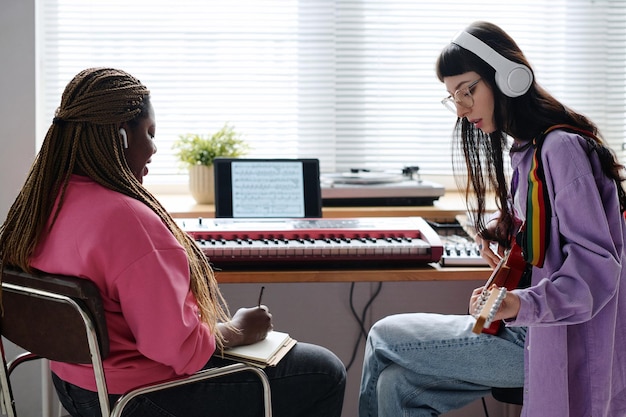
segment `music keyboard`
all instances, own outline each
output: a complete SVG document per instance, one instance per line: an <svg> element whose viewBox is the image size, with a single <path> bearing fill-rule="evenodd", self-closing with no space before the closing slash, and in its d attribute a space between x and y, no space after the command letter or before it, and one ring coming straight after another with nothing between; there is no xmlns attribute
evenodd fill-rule
<svg viewBox="0 0 626 417"><path fill-rule="evenodd" d="M489 265L481 255L477 245L473 238L471 238L459 221L445 223L430 221L426 221L440 237L443 245L443 254L439 262L442 267L461 267L465 266L484 267Z"/></svg>
<svg viewBox="0 0 626 417"><path fill-rule="evenodd" d="M215 267L233 269L248 269L257 267L302 268L315 268L370 267L381 264L387 267L417 265L438 262L443 253L443 246L437 233L420 217L386 217L380 218L324 219L229 219L224 218L176 219L180 227L192 236Z"/></svg>
<svg viewBox="0 0 626 417"><path fill-rule="evenodd" d="M485 259L481 256L477 244L471 239L465 237L463 236L453 235L451 236L442 236L442 240L444 249L443 255L440 260L441 266L489 266Z"/></svg>

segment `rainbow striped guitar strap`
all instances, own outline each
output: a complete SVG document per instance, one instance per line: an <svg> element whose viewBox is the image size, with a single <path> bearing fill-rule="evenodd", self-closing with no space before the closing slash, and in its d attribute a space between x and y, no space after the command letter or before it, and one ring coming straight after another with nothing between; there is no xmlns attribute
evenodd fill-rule
<svg viewBox="0 0 626 417"><path fill-rule="evenodd" d="M541 156L541 150L545 138L548 133L556 129L561 129L571 131L598 140L596 136L591 132L565 124L552 126L533 139L533 145L535 149L528 178L528 187L526 221L522 234L521 245L524 258L528 263L541 268L544 263L546 248L550 239L550 228L551 208Z"/></svg>

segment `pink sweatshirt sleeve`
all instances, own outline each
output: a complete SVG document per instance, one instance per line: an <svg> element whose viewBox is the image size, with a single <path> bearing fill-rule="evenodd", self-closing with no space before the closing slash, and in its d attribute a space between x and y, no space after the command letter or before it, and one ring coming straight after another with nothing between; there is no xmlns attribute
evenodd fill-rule
<svg viewBox="0 0 626 417"><path fill-rule="evenodd" d="M210 332L208 326L200 321L196 300L190 290L190 280L189 267L185 251L158 217L143 204L129 201L131 215L109 219L107 228L99 233L99 247L106 246L114 249L115 255L111 257L111 251L103 252L92 251L90 256L96 265L101 264L101 269L107 271L105 295L121 310L117 319L123 318L126 326L108 326L129 330L131 334L119 336L120 343L134 343L136 348L141 354L154 361L169 366L178 374L190 374L202 368L216 350L215 337ZM122 351L133 346L118 346ZM106 258L96 259L102 253Z"/></svg>
<svg viewBox="0 0 626 417"><path fill-rule="evenodd" d="M110 344L110 352L104 363L107 380L112 393L122 393L131 388L178 375L195 373L205 365L216 349L215 337L199 319L197 303L191 293L188 260L183 248L158 216L146 205L136 200L103 187L85 177L73 176L66 192L64 205L51 229L46 231L31 260L31 265L44 271L81 277L91 280L99 287L104 305ZM95 389L92 369L81 365L52 363L53 370L63 379L87 389Z"/></svg>
<svg viewBox="0 0 626 417"><path fill-rule="evenodd" d="M155 361L171 366L177 374L192 374L204 366L216 348L214 336L210 334L208 326L200 321L196 301L189 288L189 276L186 258L181 250L155 251L134 263L117 278L116 283L123 315L136 340L136 348L145 356Z"/></svg>

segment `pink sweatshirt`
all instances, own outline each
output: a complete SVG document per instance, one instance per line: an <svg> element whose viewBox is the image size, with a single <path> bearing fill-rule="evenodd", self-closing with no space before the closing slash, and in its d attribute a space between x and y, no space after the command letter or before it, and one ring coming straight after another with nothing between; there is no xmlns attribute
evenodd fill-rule
<svg viewBox="0 0 626 417"><path fill-rule="evenodd" d="M31 265L46 272L84 277L96 283L102 295L110 341L110 353L104 362L106 378L110 394L120 394L140 385L184 374L194 373L204 366L215 350L215 339L208 327L199 320L197 304L190 290L189 268L185 252L157 215L141 202L105 188L85 177L72 176L62 208L52 230L46 234L35 251ZM92 366L52 362L51 368L62 379L89 390L96 391Z"/></svg>

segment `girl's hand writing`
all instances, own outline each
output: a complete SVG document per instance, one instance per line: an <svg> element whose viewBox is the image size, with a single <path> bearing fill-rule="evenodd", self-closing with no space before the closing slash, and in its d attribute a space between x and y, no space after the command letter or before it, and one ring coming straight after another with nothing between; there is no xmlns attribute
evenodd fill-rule
<svg viewBox="0 0 626 417"><path fill-rule="evenodd" d="M239 331L234 331L222 324L218 325L220 330L224 336L225 340L225 347L231 347L255 343L264 339L273 328L272 320L272 316L267 307L263 305L259 307L247 308L240 308L233 316L230 322L231 326Z"/></svg>

